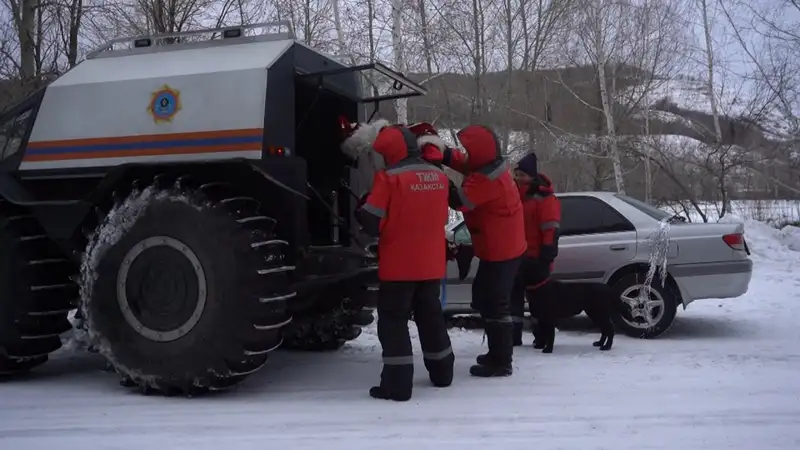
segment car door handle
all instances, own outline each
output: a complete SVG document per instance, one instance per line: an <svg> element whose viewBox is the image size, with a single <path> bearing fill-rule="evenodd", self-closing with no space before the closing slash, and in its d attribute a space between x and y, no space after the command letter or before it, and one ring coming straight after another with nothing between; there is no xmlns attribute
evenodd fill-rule
<svg viewBox="0 0 800 450"><path fill-rule="evenodd" d="M621 244L618 244L614 245L610 245L609 249L610 248L613 251L620 251L625 250L629 247L626 245Z"/></svg>

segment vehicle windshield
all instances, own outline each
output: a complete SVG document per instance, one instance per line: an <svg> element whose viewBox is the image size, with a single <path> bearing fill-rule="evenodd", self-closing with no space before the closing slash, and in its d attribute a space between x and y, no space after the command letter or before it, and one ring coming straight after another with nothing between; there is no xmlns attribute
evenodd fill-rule
<svg viewBox="0 0 800 450"><path fill-rule="evenodd" d="M669 218L674 217L674 214L655 207L649 204L634 198L619 194L616 194L616 197L641 211L651 217L659 221Z"/></svg>

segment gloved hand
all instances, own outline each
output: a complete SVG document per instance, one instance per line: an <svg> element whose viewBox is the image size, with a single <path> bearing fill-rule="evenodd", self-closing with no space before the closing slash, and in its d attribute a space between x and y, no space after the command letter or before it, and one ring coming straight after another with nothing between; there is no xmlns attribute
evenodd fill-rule
<svg viewBox="0 0 800 450"><path fill-rule="evenodd" d="M424 144L421 149L422 155L422 159L428 162L437 166L441 167L443 159L443 153L435 146L431 144Z"/></svg>
<svg viewBox="0 0 800 450"><path fill-rule="evenodd" d="M435 165L441 166L443 158L443 153L447 148L446 144L439 136L435 128L429 123L422 122L410 125L408 128L417 138L417 143L422 154L422 158L426 161Z"/></svg>
<svg viewBox="0 0 800 450"><path fill-rule="evenodd" d="M455 260L460 246L457 244L453 242L449 241L446 240L446 257L447 261L451 261Z"/></svg>
<svg viewBox="0 0 800 450"><path fill-rule="evenodd" d="M417 123L411 124L407 127L415 136L419 137L425 135L438 135L438 133L434 127L430 123L424 122L419 122Z"/></svg>
<svg viewBox="0 0 800 450"><path fill-rule="evenodd" d="M469 153L458 149L447 147L443 152L443 163L449 166L455 152L461 157L456 157L463 162L461 163L466 165L469 161Z"/></svg>
<svg viewBox="0 0 800 450"><path fill-rule="evenodd" d="M456 261L458 266L459 274L459 280L463 280L466 279L469 273L474 256L474 248L470 245L459 246L456 256Z"/></svg>

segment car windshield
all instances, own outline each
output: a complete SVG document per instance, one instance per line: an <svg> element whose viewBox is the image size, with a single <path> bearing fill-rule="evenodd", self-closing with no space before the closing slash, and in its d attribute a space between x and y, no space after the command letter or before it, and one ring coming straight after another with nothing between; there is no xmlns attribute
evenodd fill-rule
<svg viewBox="0 0 800 450"><path fill-rule="evenodd" d="M616 197L636 208L642 212L655 219L660 221L674 216L673 214L631 197L625 196L627 195L616 194Z"/></svg>

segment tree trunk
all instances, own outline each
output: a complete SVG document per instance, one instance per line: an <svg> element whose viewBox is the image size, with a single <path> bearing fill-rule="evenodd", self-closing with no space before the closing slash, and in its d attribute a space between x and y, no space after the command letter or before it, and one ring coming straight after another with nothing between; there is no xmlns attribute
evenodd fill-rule
<svg viewBox="0 0 800 450"><path fill-rule="evenodd" d="M513 35L514 28L513 23L514 15L512 9L512 0L504 0L505 26L506 49L507 67L506 66L507 77L504 96L504 100L507 105L511 105L511 101L513 92L514 68L513 61L515 54ZM506 119L503 127L502 146L502 152L505 156L509 156L509 145L511 134L511 128L509 124L507 111L502 111L502 117Z"/></svg>
<svg viewBox="0 0 800 450"><path fill-rule="evenodd" d="M394 69L401 73L405 73L405 60L404 62L402 31L403 19L402 15L403 7L403 0L392 0L392 48L394 59ZM395 103L398 123L408 123L407 99L398 99Z"/></svg>
<svg viewBox="0 0 800 450"><path fill-rule="evenodd" d="M714 74L715 66L713 54L713 46L711 36L710 25L708 19L706 0L700 0L703 28L705 40L707 69L708 75L707 82L707 86L714 128L716 145L720 148L723 144L718 105L714 85ZM721 172L719 175L719 184L723 205L720 217L723 217L729 210L729 202L727 193L724 167L721 167ZM717 151L722 150L718 148Z"/></svg>
<svg viewBox="0 0 800 450"><path fill-rule="evenodd" d="M367 0L368 14L368 29L369 53L370 61L374 61L376 58L376 46L374 30L375 14L375 7L374 0ZM378 96L379 94L378 88L374 83L372 88L373 92L373 96Z"/></svg>
<svg viewBox="0 0 800 450"><path fill-rule="evenodd" d="M483 120L484 110L482 79L483 71L483 38L482 5L479 0L472 0L472 8L473 16L472 20L473 42L473 49L472 56L474 72L475 95L471 112L471 122Z"/></svg>
<svg viewBox="0 0 800 450"><path fill-rule="evenodd" d="M73 0L70 6L70 17L68 33L67 52L67 57L68 67L71 68L77 64L78 56L78 42L83 14L83 0Z"/></svg>
<svg viewBox="0 0 800 450"><path fill-rule="evenodd" d="M609 155L612 161L617 192L621 194L625 194L624 182L621 161L618 147L612 106L609 99L605 73L606 58L603 39L603 7L604 0L597 0L597 4L595 18L595 49L597 57L597 68L602 106L605 117L607 132L606 138L609 151Z"/></svg>
<svg viewBox="0 0 800 450"><path fill-rule="evenodd" d="M423 52L426 65L427 75L427 79L430 79L433 74L433 69L432 56L430 46L429 29L426 8L425 0L419 0L418 5L420 17L420 22L421 34L423 45Z"/></svg>
<svg viewBox="0 0 800 450"><path fill-rule="evenodd" d="M339 7L339 0L331 0L331 6L333 11L334 19L334 23L339 50L340 57L346 53L346 48L343 28L342 26ZM349 55L352 62L354 63L352 55Z"/></svg>
<svg viewBox="0 0 800 450"><path fill-rule="evenodd" d="M650 114L649 95L646 94L645 101L647 102L644 113L645 113L645 141L646 139L644 165L645 177L645 202L649 203L652 198L652 181L651 162L650 160L652 151L651 147L652 143L652 137L650 133Z"/></svg>
<svg viewBox="0 0 800 450"><path fill-rule="evenodd" d="M20 48L20 79L24 82L29 82L35 76L36 68L36 57L35 26L36 7L39 0L21 0L19 7L19 15L16 19L18 36Z"/></svg>
<svg viewBox="0 0 800 450"><path fill-rule="evenodd" d="M716 140L718 145L722 145L722 135L719 117L718 107L714 85L714 70L713 47L711 37L711 33L707 13L707 9L706 0L700 0L704 34L706 47L706 57L708 78L707 81L707 86L709 93L710 106L712 111L713 121Z"/></svg>

